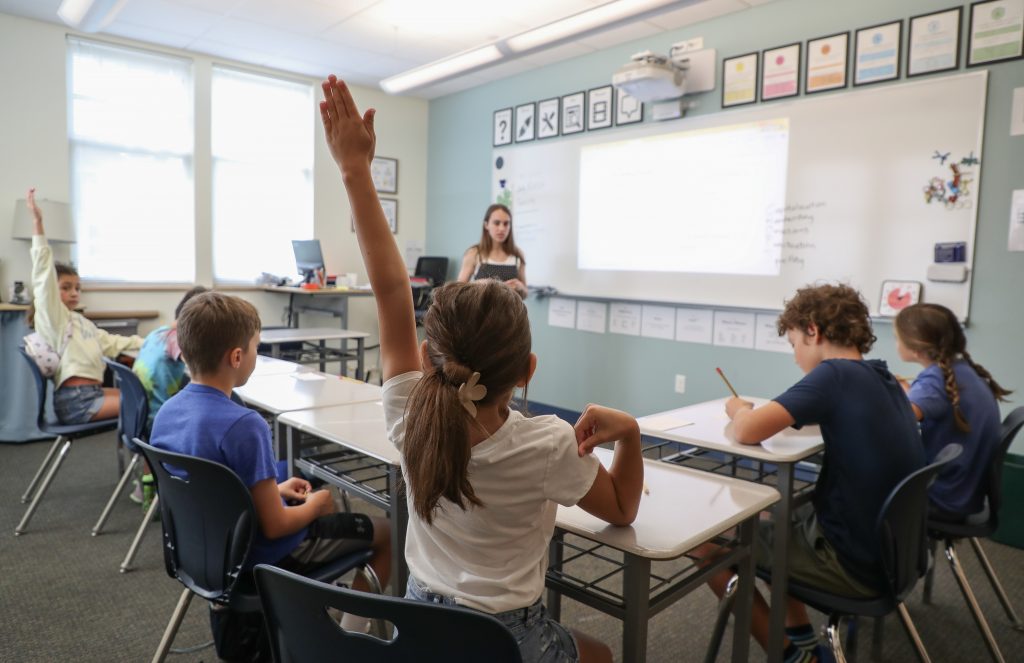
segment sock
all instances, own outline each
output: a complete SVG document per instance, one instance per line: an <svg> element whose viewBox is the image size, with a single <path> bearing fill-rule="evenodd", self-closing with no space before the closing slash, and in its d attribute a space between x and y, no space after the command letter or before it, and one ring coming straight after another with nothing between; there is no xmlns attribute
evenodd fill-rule
<svg viewBox="0 0 1024 663"><path fill-rule="evenodd" d="M817 660L812 652L802 650L792 643L790 643L783 652L783 659L784 663L813 663Z"/></svg>
<svg viewBox="0 0 1024 663"><path fill-rule="evenodd" d="M361 633L368 633L370 622L369 618L364 617L351 613L345 613L340 622L340 626L347 631Z"/></svg>
<svg viewBox="0 0 1024 663"><path fill-rule="evenodd" d="M818 639L813 628L809 623L797 626L785 628L785 635L795 646L802 650L811 651L818 646Z"/></svg>

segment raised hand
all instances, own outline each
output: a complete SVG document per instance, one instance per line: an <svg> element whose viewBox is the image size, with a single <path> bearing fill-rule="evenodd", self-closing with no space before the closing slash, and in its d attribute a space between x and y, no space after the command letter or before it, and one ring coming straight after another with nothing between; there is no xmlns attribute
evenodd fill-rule
<svg viewBox="0 0 1024 663"><path fill-rule="evenodd" d="M35 196L36 189L33 187L28 190L26 198L27 207L33 215L34 221L34 234L39 235L43 235L43 219L41 211L36 203Z"/></svg>
<svg viewBox="0 0 1024 663"><path fill-rule="evenodd" d="M369 109L361 117L348 86L332 74L322 85L324 100L319 103L326 138L332 155L342 172L343 176L349 174L356 167L368 167L373 158L376 140L374 125L375 109Z"/></svg>

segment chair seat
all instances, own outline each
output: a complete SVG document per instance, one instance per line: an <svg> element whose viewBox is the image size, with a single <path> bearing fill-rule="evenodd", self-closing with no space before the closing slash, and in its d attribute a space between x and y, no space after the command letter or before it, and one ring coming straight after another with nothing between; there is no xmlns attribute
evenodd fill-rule
<svg viewBox="0 0 1024 663"><path fill-rule="evenodd" d="M987 501L985 508L980 512L967 517L964 522L951 522L939 520L929 519L927 523L928 534L933 538L985 538L991 536L994 532L996 527L991 516Z"/></svg>
<svg viewBox="0 0 1024 663"><path fill-rule="evenodd" d="M91 434L103 432L116 429L119 419L115 418L96 421L92 421L81 424L61 424L56 422L44 421L40 428L45 433L56 436L61 436L76 437L86 433Z"/></svg>
<svg viewBox="0 0 1024 663"><path fill-rule="evenodd" d="M879 617L887 615L897 608L897 603L890 597L882 595L872 598L853 598L835 594L791 580L788 584L787 592L793 598L825 614L838 613L868 617ZM757 567L756 574L761 580L770 581L771 577L771 572Z"/></svg>

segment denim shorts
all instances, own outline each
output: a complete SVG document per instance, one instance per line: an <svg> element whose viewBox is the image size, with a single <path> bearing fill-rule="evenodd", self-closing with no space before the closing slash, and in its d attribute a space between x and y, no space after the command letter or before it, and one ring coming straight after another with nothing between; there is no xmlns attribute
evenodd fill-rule
<svg viewBox="0 0 1024 663"><path fill-rule="evenodd" d="M102 406L104 398L104 391L100 385L90 384L72 386L63 386L56 389L54 393L54 410L60 422L67 425L80 424L90 422Z"/></svg>
<svg viewBox="0 0 1024 663"><path fill-rule="evenodd" d="M579 661L578 649L574 638L567 628L547 616L543 603L539 600L529 607L498 613L491 615L507 626L519 646L523 663L574 663ZM431 592L423 587L416 579L410 576L408 580L406 598L451 606L458 605L454 598Z"/></svg>

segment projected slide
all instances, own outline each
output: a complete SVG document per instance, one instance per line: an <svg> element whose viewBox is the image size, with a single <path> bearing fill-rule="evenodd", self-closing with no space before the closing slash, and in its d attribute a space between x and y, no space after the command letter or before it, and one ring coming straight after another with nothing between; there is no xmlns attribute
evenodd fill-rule
<svg viewBox="0 0 1024 663"><path fill-rule="evenodd" d="M579 269L688 272L751 275L779 274L785 201L789 130L787 117L737 125L586 146L580 152L578 263Z"/></svg>

